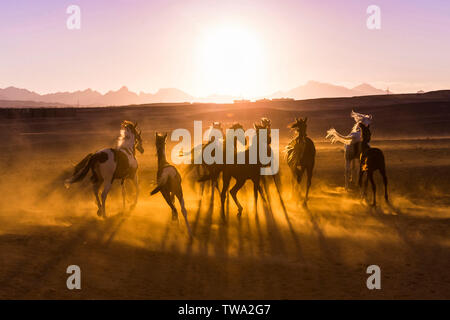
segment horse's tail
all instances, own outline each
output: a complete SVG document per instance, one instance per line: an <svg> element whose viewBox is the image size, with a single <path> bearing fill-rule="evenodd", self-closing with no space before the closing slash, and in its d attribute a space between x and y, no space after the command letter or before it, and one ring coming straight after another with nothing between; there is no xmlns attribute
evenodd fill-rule
<svg viewBox="0 0 450 320"><path fill-rule="evenodd" d="M198 166L197 164L191 163L192 164L188 164L185 168L182 173L183 173L183 176L189 175L192 171L192 170Z"/></svg>
<svg viewBox="0 0 450 320"><path fill-rule="evenodd" d="M200 176L197 180L197 182L204 182L212 179L212 175L210 174L206 174L202 176Z"/></svg>
<svg viewBox="0 0 450 320"><path fill-rule="evenodd" d="M340 134L333 128L332 128L327 131L326 139L330 139L332 143L339 142L340 142L346 145L350 145L352 142L352 138L350 137L344 136Z"/></svg>
<svg viewBox="0 0 450 320"><path fill-rule="evenodd" d="M153 195L160 191L161 187L161 186L158 185L156 188L151 191L150 195Z"/></svg>
<svg viewBox="0 0 450 320"><path fill-rule="evenodd" d="M90 169L93 157L94 154L90 153L84 158L75 166L74 171L71 177L67 179L66 179L64 184L66 188L69 188L71 184L80 181L86 176Z"/></svg>

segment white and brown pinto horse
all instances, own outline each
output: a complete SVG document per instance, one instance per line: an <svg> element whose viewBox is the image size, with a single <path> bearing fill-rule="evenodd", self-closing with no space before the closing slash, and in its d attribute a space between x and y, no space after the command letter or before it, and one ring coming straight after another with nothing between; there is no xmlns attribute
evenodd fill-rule
<svg viewBox="0 0 450 320"><path fill-rule="evenodd" d="M75 166L73 174L70 178L65 181L66 188L69 188L71 184L80 181L87 175L89 171L92 171L91 181L93 185L93 190L98 206L98 216L102 217L106 217L105 206L106 199L114 180L117 179L121 180L123 200L123 209L125 210L126 199L125 180L129 179L133 181L135 188L135 199L131 207L132 210L137 203L139 191L137 173L138 164L135 155L136 148L141 153L145 152L142 146L141 132L137 130L137 124L130 121L123 121L121 125L120 135L115 148L108 148L89 154ZM100 201L99 192L103 184L103 188Z"/></svg>

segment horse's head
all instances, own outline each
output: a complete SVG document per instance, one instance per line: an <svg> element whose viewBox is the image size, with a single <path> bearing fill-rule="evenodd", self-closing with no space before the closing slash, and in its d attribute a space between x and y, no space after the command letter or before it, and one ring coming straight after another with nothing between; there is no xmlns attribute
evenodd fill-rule
<svg viewBox="0 0 450 320"><path fill-rule="evenodd" d="M307 122L307 117L303 118L305 119L300 118L296 118L295 121L288 126L290 128L297 131L300 137L301 136L306 136Z"/></svg>
<svg viewBox="0 0 450 320"><path fill-rule="evenodd" d="M243 126L239 123L238 122L234 122L230 127L229 129L236 130L241 129L245 131Z"/></svg>
<svg viewBox="0 0 450 320"><path fill-rule="evenodd" d="M262 129L266 129L264 126L258 123L254 123L254 125L253 125L256 132L257 133Z"/></svg>
<svg viewBox="0 0 450 320"><path fill-rule="evenodd" d="M126 135L131 136L134 140L134 146L140 153L144 153L144 149L142 144L143 144L141 136L141 131L137 129L138 123L134 123L130 121L126 120L122 122L121 126L122 130L126 130Z"/></svg>
<svg viewBox="0 0 450 320"><path fill-rule="evenodd" d="M358 125L358 123L362 123L366 126L367 126L371 124L373 119L372 115L366 114L358 113L352 110L351 115L351 116L355 121Z"/></svg>
<svg viewBox="0 0 450 320"><path fill-rule="evenodd" d="M211 127L214 129L222 130L222 126L221 122L216 121L214 122L213 123Z"/></svg>
<svg viewBox="0 0 450 320"><path fill-rule="evenodd" d="M262 126L267 129L270 129L271 127L271 120L265 117L264 117L262 118L261 119L261 126Z"/></svg>
<svg viewBox="0 0 450 320"><path fill-rule="evenodd" d="M162 133L156 132L155 135L155 144L158 152L164 150L167 138L167 133Z"/></svg>
<svg viewBox="0 0 450 320"><path fill-rule="evenodd" d="M137 150L141 153L144 153L144 149L142 143L143 145L141 134L141 130L137 130L136 128L135 133L136 133L135 138L135 146Z"/></svg>
<svg viewBox="0 0 450 320"><path fill-rule="evenodd" d="M266 122L264 125L262 121L260 122L262 123L254 123L254 128L256 132L256 138L258 142L258 143L262 143L264 141L260 141L260 130L265 130L266 132L266 136L265 136L267 139L265 143L268 145L272 144L271 143L271 134L270 123L268 127Z"/></svg>

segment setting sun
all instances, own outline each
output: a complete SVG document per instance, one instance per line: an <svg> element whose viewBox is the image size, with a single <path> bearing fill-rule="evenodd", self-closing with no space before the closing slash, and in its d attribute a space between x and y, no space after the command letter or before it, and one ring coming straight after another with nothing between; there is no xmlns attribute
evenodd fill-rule
<svg viewBox="0 0 450 320"><path fill-rule="evenodd" d="M223 26L210 29L202 35L199 44L198 63L199 77L198 90L204 93L212 93L237 96L247 98L259 95L264 94L265 68L265 50L261 39L258 34L246 28L235 26Z"/></svg>

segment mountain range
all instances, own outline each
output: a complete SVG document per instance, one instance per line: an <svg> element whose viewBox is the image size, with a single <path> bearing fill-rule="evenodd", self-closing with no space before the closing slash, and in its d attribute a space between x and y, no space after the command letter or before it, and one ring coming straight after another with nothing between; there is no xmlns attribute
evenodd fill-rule
<svg viewBox="0 0 450 320"><path fill-rule="evenodd" d="M138 94L129 90L127 87L123 86L118 91L110 91L104 94L90 89L72 92L61 92L46 94L40 94L24 89L13 87L0 89L0 100L29 101L48 103L55 103L76 106L111 106L137 104L179 102L205 102L228 103L241 98L225 95L211 95L207 97L199 98L194 97L176 88L169 88L159 89L155 94L141 92ZM314 81L310 81L305 84L287 91L279 91L267 97L260 98L292 98L297 100L330 97L344 97L387 94L386 92L365 83L352 88Z"/></svg>

